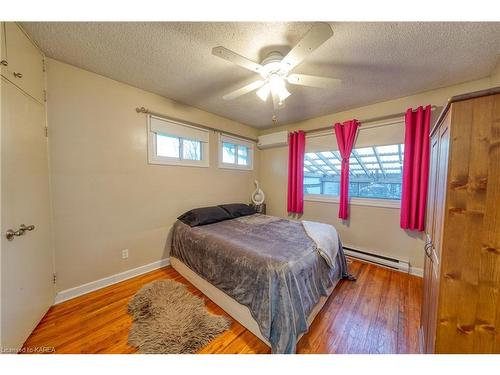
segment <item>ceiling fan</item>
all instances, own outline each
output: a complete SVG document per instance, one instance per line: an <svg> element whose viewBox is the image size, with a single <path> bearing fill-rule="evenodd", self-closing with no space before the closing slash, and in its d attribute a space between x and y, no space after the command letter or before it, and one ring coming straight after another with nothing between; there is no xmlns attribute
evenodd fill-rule
<svg viewBox="0 0 500 375"><path fill-rule="evenodd" d="M224 95L222 99L229 100L234 99L255 90L258 97L265 102L271 95L273 106L275 111L284 106L284 102L291 94L287 89L286 84L309 86L321 88L325 88L337 85L341 81L338 79L302 74L289 74L298 65L311 53L331 37L333 32L329 24L325 23L316 23L300 41L297 45L292 48L285 57L279 52L270 52L263 61L259 64L221 46L212 48L212 54L245 68L260 74L261 78L241 88Z"/></svg>

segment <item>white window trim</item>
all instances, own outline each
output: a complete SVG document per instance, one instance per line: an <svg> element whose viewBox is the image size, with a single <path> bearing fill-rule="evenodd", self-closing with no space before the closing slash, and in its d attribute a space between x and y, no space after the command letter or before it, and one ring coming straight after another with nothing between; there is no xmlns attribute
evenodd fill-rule
<svg viewBox="0 0 500 375"><path fill-rule="evenodd" d="M199 167L209 167L209 141L206 142L186 137L182 139L201 141L201 150L202 160L191 160L168 157L158 156L156 150L156 138L157 132L151 131L151 118L155 118L167 122L206 132L209 133L205 129L197 128L193 126L154 116L148 116L148 163L155 165L171 165L176 166ZM176 134L170 134L173 136L181 138L183 137ZM170 135L167 130L164 135ZM180 152L183 151L181 147ZM207 138L209 139L209 134Z"/></svg>
<svg viewBox="0 0 500 375"><path fill-rule="evenodd" d="M364 198L354 197L349 199L349 204L353 205L364 206L377 207L395 209L400 209L401 205L401 200L384 199ZM340 202L340 197L336 196L329 196L318 194L304 194L304 201L319 202L337 204Z"/></svg>
<svg viewBox="0 0 500 375"><path fill-rule="evenodd" d="M253 142L247 141L243 139L227 135L223 133L219 133L218 140L218 160L219 168L224 169L249 170L253 170L254 160L254 148L255 146ZM237 165L237 149L235 155L235 164L227 163L222 162L223 155L223 150L222 148L223 142L231 143L239 146L243 146L248 148L249 165Z"/></svg>

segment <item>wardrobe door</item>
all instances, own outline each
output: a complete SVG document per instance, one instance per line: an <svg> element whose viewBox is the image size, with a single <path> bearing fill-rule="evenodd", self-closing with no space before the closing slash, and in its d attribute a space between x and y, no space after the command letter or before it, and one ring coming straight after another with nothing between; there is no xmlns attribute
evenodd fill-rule
<svg viewBox="0 0 500 375"><path fill-rule="evenodd" d="M433 270L432 269L432 262L430 258L426 253L424 263L424 276L423 295L421 317L421 351L424 353L428 353L428 343L430 339L429 334L429 315L430 307L432 303L431 299L432 297L431 282Z"/></svg>
<svg viewBox="0 0 500 375"><path fill-rule="evenodd" d="M449 142L450 138L450 122L451 116L450 112L439 129L439 144L438 171L436 186L436 190L433 231L432 236L431 257L434 264L440 266L441 260L442 238L445 209L446 194L447 184L448 164Z"/></svg>
<svg viewBox="0 0 500 375"><path fill-rule="evenodd" d="M430 142L430 160L429 183L429 192L427 208L426 235L426 240L424 249L425 253L424 268L424 276L423 295L421 317L421 350L426 353L428 352L428 342L431 338L429 336L429 315L430 307L432 303L431 299L432 297L431 285L433 271L432 266L431 252L430 248L433 240L436 197L438 167L439 145L439 129L432 136Z"/></svg>
<svg viewBox="0 0 500 375"><path fill-rule="evenodd" d="M441 272L440 301L436 342L436 353L500 353L500 173L500 94L483 96L456 102L451 105L453 118L451 127L450 142L449 182L447 187L446 210L441 261Z"/></svg>
<svg viewBox="0 0 500 375"><path fill-rule="evenodd" d="M439 299L440 281L441 259L442 239L447 182L449 144L450 132L450 122L451 116L449 112L447 117L439 128L439 141L438 172L436 178L436 184L432 240L431 244L429 247L429 253L428 257L432 264L432 271L430 274L430 300L428 316L428 322L429 326L428 333L429 338L427 348L427 353L435 353L437 323L437 319Z"/></svg>

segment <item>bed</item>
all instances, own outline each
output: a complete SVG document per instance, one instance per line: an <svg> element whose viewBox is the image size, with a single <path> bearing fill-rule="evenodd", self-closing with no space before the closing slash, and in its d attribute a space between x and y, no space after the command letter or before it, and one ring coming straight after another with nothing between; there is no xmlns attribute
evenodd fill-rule
<svg viewBox="0 0 500 375"><path fill-rule="evenodd" d="M270 346L273 353L295 353L297 340L304 334L340 279L349 277L345 256L339 239L332 259L328 263L318 250L318 243L301 222L259 214L254 214L206 225L191 227L178 220L174 225L172 235L171 266L236 320Z"/></svg>

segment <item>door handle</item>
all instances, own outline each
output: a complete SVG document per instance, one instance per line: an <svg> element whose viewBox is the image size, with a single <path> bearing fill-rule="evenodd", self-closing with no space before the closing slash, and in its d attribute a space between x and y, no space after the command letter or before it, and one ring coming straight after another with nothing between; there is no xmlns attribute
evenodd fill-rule
<svg viewBox="0 0 500 375"><path fill-rule="evenodd" d="M26 226L25 224L21 224L18 230L15 231L11 229L7 230L6 235L7 240L9 241L13 241L15 237L19 237L23 235L27 231L31 231L35 229L35 227L34 225L30 225Z"/></svg>
<svg viewBox="0 0 500 375"><path fill-rule="evenodd" d="M6 237L8 241L13 241L15 237L18 237L23 235L25 231L20 229L15 231L11 229L8 229L6 233Z"/></svg>
<svg viewBox="0 0 500 375"><path fill-rule="evenodd" d="M430 258L432 253L430 250L433 247L432 240L429 234L427 233L425 233L426 240L425 241L424 250L427 256Z"/></svg>
<svg viewBox="0 0 500 375"><path fill-rule="evenodd" d="M31 231L35 229L35 226L34 225L30 225L26 226L25 224L21 224L19 230L26 231Z"/></svg>
<svg viewBox="0 0 500 375"><path fill-rule="evenodd" d="M425 245L427 246L424 247L426 255L430 258L431 258L432 253L431 248L432 250L433 246L432 242L429 243Z"/></svg>

